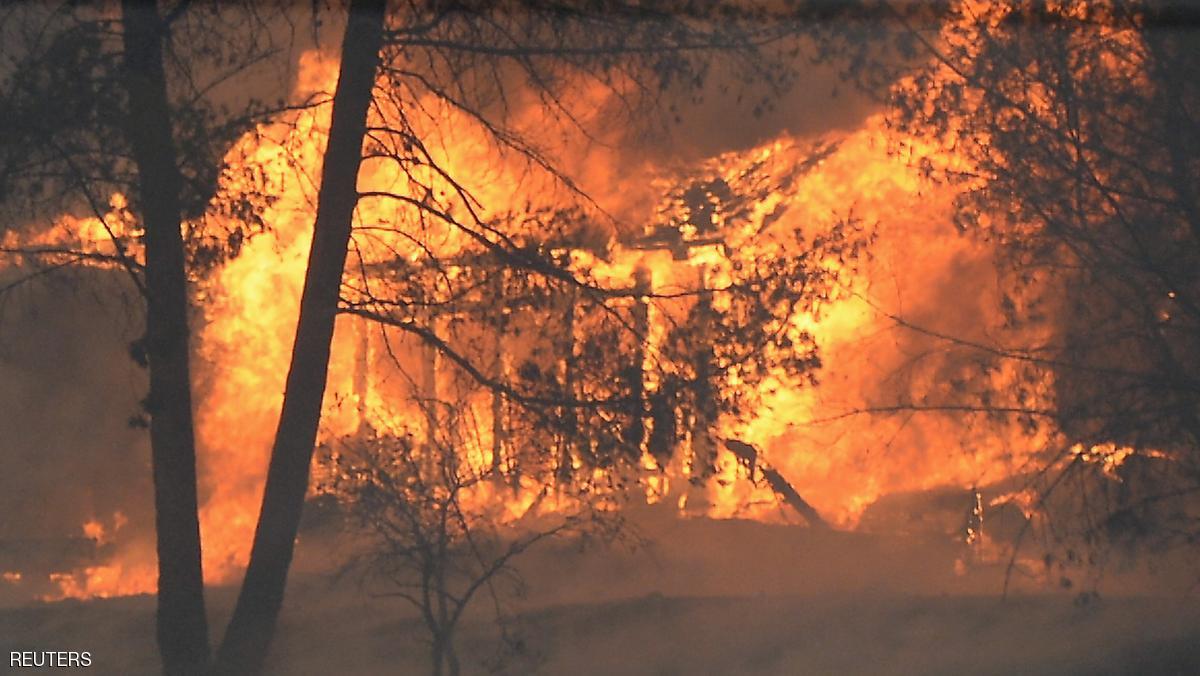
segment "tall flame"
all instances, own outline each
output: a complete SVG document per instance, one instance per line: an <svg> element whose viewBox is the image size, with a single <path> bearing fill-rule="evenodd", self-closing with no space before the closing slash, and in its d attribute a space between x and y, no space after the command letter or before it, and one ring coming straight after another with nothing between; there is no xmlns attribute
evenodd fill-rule
<svg viewBox="0 0 1200 676"><path fill-rule="evenodd" d="M968 487L1010 476L1040 442L1027 431L1000 423L983 435L954 417L920 417L867 426L862 417L842 415L902 395L931 395L944 388L954 363L918 354L930 346L895 328L890 312L973 337L999 328L997 285L983 283L995 274L990 244L953 234L950 191L927 183L877 115L853 132L825 139L827 152L814 162L811 140L783 135L757 148L713 158L699 170L734 180L752 164L766 177L787 177L759 196L734 235L749 246L766 246L771 232L810 231L841 217L879 226L872 258L840 299L822 308L821 316L797 318L797 328L814 332L826 366L816 387L803 387L780 376L764 383L764 409L749 424L721 421L720 436L749 442L823 514L842 527L853 527L866 507L883 494L948 485ZM231 150L230 158L256 166L278 190L263 216L270 229L247 240L239 254L200 284L204 313L195 335L198 440L205 577L211 584L231 583L246 563L282 397L309 244L328 108L296 112L290 120L262 125ZM546 181L537 199L561 200L563 187L548 177L537 178L488 142L486 132L464 116L446 110L449 132L432 152L492 215L520 209L532 181ZM354 433L365 416L385 409L383 392L396 387L383 372L366 373L367 387L356 381L364 329L344 317L336 327L320 441ZM564 158L564 167L578 171L578 185L606 208L649 220L654 201L646 195L677 177L662 167L620 167L616 153L590 145ZM707 484L704 514L719 518L792 519L768 487L748 482L734 455L722 451L717 479ZM116 548L110 562L57 578L64 596L98 596L154 591L153 552ZM656 288L693 283L703 252L681 264L665 252L617 248L608 262L592 261L597 276L630 282L645 268ZM313 53L301 59L300 94L332 90L337 66ZM72 225L79 239L105 247L106 228L131 228L121 215L125 200L115 196L111 223L82 219ZM367 162L359 178L360 190L391 190L403 180L384 164ZM369 198L358 206L361 222L386 221L391 215ZM116 529L91 520L83 529L95 540L117 537ZM669 492L666 484L683 476L652 477L650 498ZM373 240L355 238L368 258ZM1000 388L1011 374L997 373L994 385ZM446 232L448 251L455 234Z"/></svg>

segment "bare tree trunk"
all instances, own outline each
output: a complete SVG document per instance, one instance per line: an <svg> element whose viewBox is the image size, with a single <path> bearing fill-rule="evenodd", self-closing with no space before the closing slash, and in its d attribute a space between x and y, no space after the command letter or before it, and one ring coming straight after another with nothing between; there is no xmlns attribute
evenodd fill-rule
<svg viewBox="0 0 1200 676"><path fill-rule="evenodd" d="M432 676L443 676L445 667L445 657L444 644L439 635L434 636L431 648L431 672Z"/></svg>
<svg viewBox="0 0 1200 676"><path fill-rule="evenodd" d="M228 674L256 674L261 671L275 628L282 601L309 478L310 466L319 422L342 277L351 231L352 216L357 200L357 180L369 106L383 39L385 0L352 0L343 42L339 80L334 98L328 146L325 153L316 219L282 410L272 452L262 505L248 568L235 610L218 654L218 672Z"/></svg>
<svg viewBox="0 0 1200 676"><path fill-rule="evenodd" d="M440 355L436 347L423 341L421 348L421 377L419 397L425 421L425 431L423 455L424 470L431 476L437 476L439 459L437 432L439 428L439 383L438 379ZM439 315L431 307L426 313L426 322L429 329L434 335L439 335Z"/></svg>
<svg viewBox="0 0 1200 676"><path fill-rule="evenodd" d="M460 676L461 669L456 650L454 646L454 629L447 630L444 652L449 676Z"/></svg>
<svg viewBox="0 0 1200 676"><path fill-rule="evenodd" d="M180 198L182 183L171 126L163 62L162 40L165 34L156 4L126 0L122 4L124 27L123 34L129 110L126 133L138 171L138 187L145 230L147 311L146 324L150 387L148 401L155 501L158 572L157 640L165 674L198 674L208 665L209 649L205 610L198 515L194 438L190 383L188 309Z"/></svg>

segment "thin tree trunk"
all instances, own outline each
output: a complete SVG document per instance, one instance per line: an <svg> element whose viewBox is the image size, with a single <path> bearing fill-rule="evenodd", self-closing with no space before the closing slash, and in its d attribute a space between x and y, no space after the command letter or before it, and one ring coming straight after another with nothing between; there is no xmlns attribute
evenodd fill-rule
<svg viewBox="0 0 1200 676"><path fill-rule="evenodd" d="M157 639L165 674L198 674L208 665L209 649L205 610L198 515L194 438L190 385L188 305L180 203L181 179L170 120L162 53L163 26L155 4L126 0L122 4L124 27L123 34L129 110L126 132L138 170L138 186L146 236L147 346L150 384L148 401L155 501L158 571Z"/></svg>
<svg viewBox="0 0 1200 676"><path fill-rule="evenodd" d="M431 647L431 672L432 676L443 676L444 672L445 660L444 645L439 637L435 635Z"/></svg>
<svg viewBox="0 0 1200 676"><path fill-rule="evenodd" d="M261 671L279 615L309 478L310 466L319 422L342 277L351 231L352 216L357 200L357 181L369 104L378 64L384 29L385 0L352 0L343 42L339 80L334 98L328 146L325 153L316 219L282 410L271 457L260 515L244 583L218 655L218 672L226 674L256 674Z"/></svg>
<svg viewBox="0 0 1200 676"><path fill-rule="evenodd" d="M438 381L439 365L439 350L426 342L421 345L421 378L419 396L425 420L423 459L423 469L432 477L437 476L439 470L437 433L439 428L439 385ZM439 335L439 317L431 307L426 314L427 327L435 335Z"/></svg>
<svg viewBox="0 0 1200 676"><path fill-rule="evenodd" d="M452 629L447 632L445 640L444 654L449 676L460 676L461 670L454 643L454 637Z"/></svg>

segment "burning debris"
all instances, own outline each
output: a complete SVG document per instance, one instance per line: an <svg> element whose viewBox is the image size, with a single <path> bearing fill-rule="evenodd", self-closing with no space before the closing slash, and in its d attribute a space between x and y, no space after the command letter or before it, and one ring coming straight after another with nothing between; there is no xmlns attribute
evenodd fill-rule
<svg viewBox="0 0 1200 676"><path fill-rule="evenodd" d="M777 494L803 518L810 527L823 529L831 527L820 515L794 488L780 473L772 468L765 460L761 459L757 449L750 445L737 440L727 439L725 445L738 459L750 474L751 481L755 481L755 471L759 472L770 488Z"/></svg>

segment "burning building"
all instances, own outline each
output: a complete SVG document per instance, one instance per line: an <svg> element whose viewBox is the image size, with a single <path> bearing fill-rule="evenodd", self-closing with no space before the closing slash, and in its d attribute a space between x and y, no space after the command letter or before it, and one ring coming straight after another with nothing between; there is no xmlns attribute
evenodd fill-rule
<svg viewBox="0 0 1200 676"><path fill-rule="evenodd" d="M383 15L365 77L355 171L334 181L348 192L346 260L336 292L324 289L331 328L315 437L301 552L323 514L338 526L360 449L402 448L412 477L450 471L457 500L503 526L588 505L613 514L653 505L681 520L740 520L808 528L824 537L906 537L953 550L958 572L1005 564L1045 583L1050 559L1021 553L1028 533L1095 533L1194 532L1193 231L1194 85L1179 75L1196 56L1182 41L1145 30L1158 9L1130 20L1119 3L1039 4L1037 11L970 2L896 9L883 32L911 35L925 50L886 47L887 63L867 72L855 58L878 58L870 30L798 29L765 8L729 35L690 15L675 32L656 33L641 23L598 31L524 7L440 14L426 27L424 5ZM0 230L0 297L12 300L0 341L6 411L0 450L19 461L0 542L0 587L15 598L86 598L154 593L158 584L151 477L144 434L163 402L141 398L159 346L144 307L151 229L123 141L98 180L59 157L80 195L23 212L20 226ZM199 542L205 584L234 585L244 574L270 499L269 472L295 479L308 464L285 465L278 447L306 306L338 129L336 98L350 78L344 45L314 42L288 52L282 105L247 104L247 115L214 127L179 165L180 229L190 346ZM742 81L735 59L714 68L738 87L745 101L680 54L700 38L741 40L764 82ZM241 94L197 89L194 110L164 93L180 144ZM38 93L63 74L51 67L45 81L9 74L14 121L50 115ZM113 95L58 123L73 143L134 99ZM42 56L51 64L119 48L104 31L70 50L69 29ZM18 194L40 170L14 150L4 154L0 187ZM841 83L845 64L868 93L813 105L816 88ZM182 9L179 32L199 36L223 13ZM117 334L98 328L107 312L81 300L84 293L126 313ZM1129 100L1154 109L1153 129L1136 127ZM264 18L257 39L269 44L286 21ZM120 12L104 7L79 25L109 25ZM1047 30L1061 52L1046 54L1029 37ZM1155 141L1178 126L1184 152ZM633 106L653 82L662 105ZM41 278L63 268L74 272L60 288ZM221 88L220 62L196 67ZM70 461L85 477L63 480L56 469ZM1088 78L1122 87L1112 102ZM564 42L599 39L591 53ZM680 40L672 50L636 40Z"/></svg>

